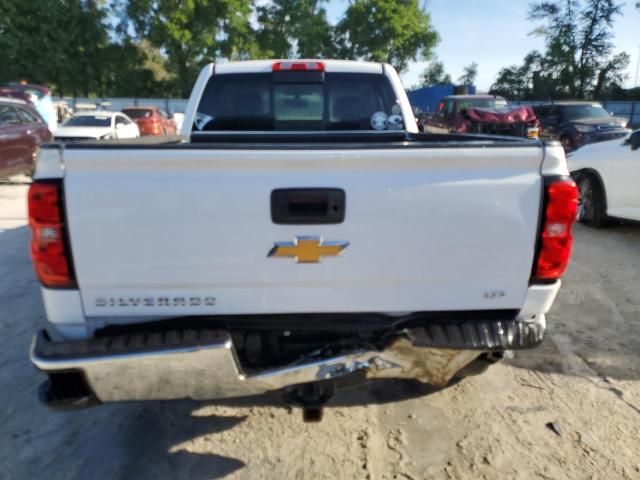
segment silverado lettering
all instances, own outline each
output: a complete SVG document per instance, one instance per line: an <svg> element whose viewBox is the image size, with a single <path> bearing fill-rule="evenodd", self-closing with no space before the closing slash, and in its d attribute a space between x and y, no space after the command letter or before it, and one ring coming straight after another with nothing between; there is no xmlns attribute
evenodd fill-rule
<svg viewBox="0 0 640 480"><path fill-rule="evenodd" d="M120 297L110 297L108 298L102 297L95 299L95 307L127 307L131 306L135 307L139 306L143 307L164 306L197 306L204 305L211 306L216 305L216 297L196 297L192 296L190 297L130 297L126 298Z"/></svg>

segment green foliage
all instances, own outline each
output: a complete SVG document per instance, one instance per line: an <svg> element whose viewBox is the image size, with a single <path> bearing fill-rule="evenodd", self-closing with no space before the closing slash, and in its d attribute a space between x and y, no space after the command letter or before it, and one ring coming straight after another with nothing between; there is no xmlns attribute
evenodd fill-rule
<svg viewBox="0 0 640 480"><path fill-rule="evenodd" d="M478 65L475 61L463 68L463 74L458 81L461 85L465 85L470 86L474 84L477 77L478 71Z"/></svg>
<svg viewBox="0 0 640 480"><path fill-rule="evenodd" d="M510 98L546 98L553 95L548 90L554 86L541 83L540 74L543 68L543 57L538 51L531 51L525 58L522 66L514 65L503 68L498 74L497 79L491 88L490 93Z"/></svg>
<svg viewBox="0 0 640 480"><path fill-rule="evenodd" d="M432 50L438 42L438 34L431 28L430 16L419 7L418 0L353 0L349 5L343 17L336 27L336 39L339 46L340 58L367 60L390 63L400 72L406 70L410 61L429 57Z"/></svg>
<svg viewBox="0 0 640 480"><path fill-rule="evenodd" d="M120 0L0 0L0 81L26 80L51 86L56 94L141 96L154 95L188 97L200 67L212 61L258 58L348 58L389 62L401 71L406 69L410 61L428 57L439 38L431 26L429 15L419 7L418 0L354 0L348 4L338 25L330 25L325 8L327 0Z"/></svg>
<svg viewBox="0 0 640 480"><path fill-rule="evenodd" d="M139 41L145 39L165 54L167 70L174 75L175 93L183 97L188 96L198 72L203 65L223 56L230 58L245 58L255 49L252 43L252 33L249 23L251 12L251 4L245 0L130 0L120 13L122 20L121 31L133 30L135 39Z"/></svg>
<svg viewBox="0 0 640 480"><path fill-rule="evenodd" d="M441 84L451 84L452 82L451 76L447 73L445 71L444 63L434 58L423 72L421 76L421 86L425 87L429 87Z"/></svg>
<svg viewBox="0 0 640 480"><path fill-rule="evenodd" d="M529 17L530 21L543 22L531 33L544 37L546 45L545 52L532 52L526 57L522 66L513 66L502 69L490 92L516 98L598 98L615 89L624 81L624 71L629 63L629 56L624 53L613 56L613 24L616 17L621 14L621 4L614 0L550 0L530 4Z"/></svg>
<svg viewBox="0 0 640 480"><path fill-rule="evenodd" d="M129 43L120 44L112 42L107 24L107 11L101 3L78 0L31 0L27 2L16 2L12 0L0 0L0 57L0 81L26 80L30 82L48 85L59 95L76 95L83 96L112 94L117 91L127 95L153 91L157 85L152 72L140 66L145 60L144 54L136 46Z"/></svg>
<svg viewBox="0 0 640 480"><path fill-rule="evenodd" d="M257 7L258 29L256 39L262 50L261 55L267 58L329 58L337 55L333 39L333 27L329 24L323 4L328 0L274 0L269 4Z"/></svg>

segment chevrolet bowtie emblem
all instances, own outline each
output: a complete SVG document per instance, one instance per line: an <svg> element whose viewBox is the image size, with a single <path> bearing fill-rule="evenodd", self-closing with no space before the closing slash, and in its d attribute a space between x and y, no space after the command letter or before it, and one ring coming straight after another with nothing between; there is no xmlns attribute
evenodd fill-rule
<svg viewBox="0 0 640 480"><path fill-rule="evenodd" d="M318 263L323 256L335 256L340 254L350 243L342 241L327 242L323 242L321 237L297 237L293 242L276 242L268 255L270 257L284 257L295 258L297 263Z"/></svg>

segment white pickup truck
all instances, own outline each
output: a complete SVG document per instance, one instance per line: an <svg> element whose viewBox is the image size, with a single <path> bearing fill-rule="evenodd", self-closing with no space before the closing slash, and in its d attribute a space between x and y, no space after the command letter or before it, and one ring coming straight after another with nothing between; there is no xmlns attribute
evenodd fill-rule
<svg viewBox="0 0 640 480"><path fill-rule="evenodd" d="M181 138L49 145L43 148L28 198L34 268L41 283L48 326L34 337L30 360L49 377L40 390L41 400L54 409L82 408L105 402L158 399L216 399L282 391L287 401L303 407L307 419L316 419L335 388L377 378L408 378L443 387L454 377L479 372L508 350L536 347L543 339L546 315L555 298L570 255L578 197L560 145L512 137L419 133L400 79L390 65L344 61L253 61L205 66L190 97Z"/></svg>

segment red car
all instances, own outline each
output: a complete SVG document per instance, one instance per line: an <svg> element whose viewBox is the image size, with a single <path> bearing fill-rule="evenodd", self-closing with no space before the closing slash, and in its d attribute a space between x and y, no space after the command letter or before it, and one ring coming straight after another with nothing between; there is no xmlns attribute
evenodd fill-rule
<svg viewBox="0 0 640 480"><path fill-rule="evenodd" d="M15 174L32 170L35 166L34 161L39 145L51 141L52 136L45 122L27 102L14 98L0 97L0 178Z"/></svg>
<svg viewBox="0 0 640 480"><path fill-rule="evenodd" d="M141 136L154 135L154 136L163 135L176 135L176 126L174 120L169 117L166 112L156 107L151 106L149 107L127 107L121 111L128 116L138 125Z"/></svg>

